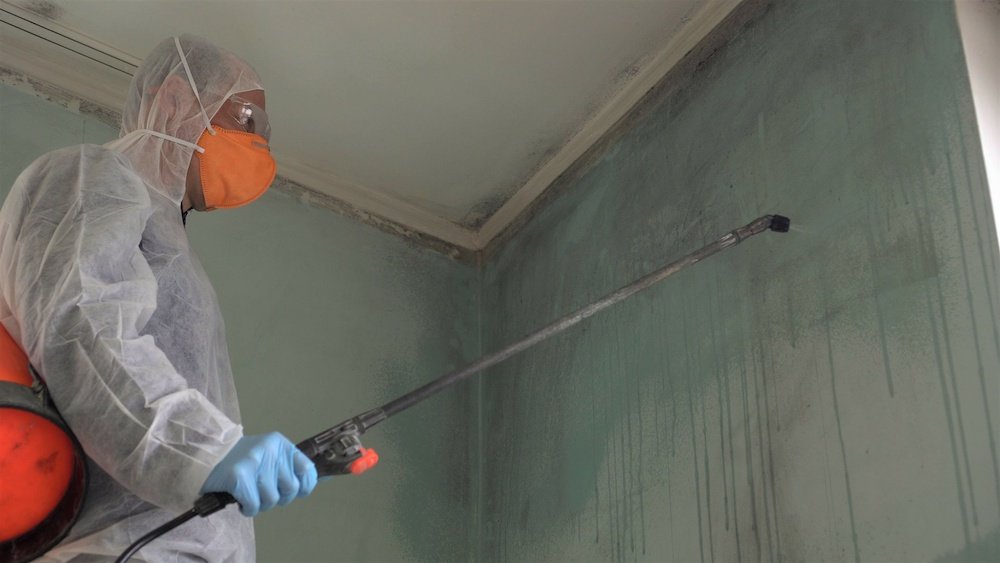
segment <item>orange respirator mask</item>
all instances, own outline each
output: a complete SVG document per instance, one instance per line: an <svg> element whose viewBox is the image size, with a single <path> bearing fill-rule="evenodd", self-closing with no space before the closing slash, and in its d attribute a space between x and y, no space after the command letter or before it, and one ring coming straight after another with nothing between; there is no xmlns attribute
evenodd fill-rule
<svg viewBox="0 0 1000 563"><path fill-rule="evenodd" d="M205 150L199 155L201 180L205 204L208 210L243 206L255 200L265 193L276 175L276 163L270 152L267 139L255 133L214 127L205 131L196 144Z"/></svg>

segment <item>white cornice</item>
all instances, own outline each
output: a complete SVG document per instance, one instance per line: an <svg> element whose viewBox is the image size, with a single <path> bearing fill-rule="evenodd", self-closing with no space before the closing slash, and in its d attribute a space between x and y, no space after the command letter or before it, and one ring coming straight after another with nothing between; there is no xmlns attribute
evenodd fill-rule
<svg viewBox="0 0 1000 563"><path fill-rule="evenodd" d="M619 120L693 48L743 0L706 0L701 8L681 30L571 139L498 209L478 231L473 231L399 198L353 183L280 154L276 155L282 176L319 193L341 200L352 207L467 250L477 251L484 248L527 210L544 191ZM0 0L0 65L57 87L98 105L120 112L130 77L126 72L140 63L138 59L37 15Z"/></svg>

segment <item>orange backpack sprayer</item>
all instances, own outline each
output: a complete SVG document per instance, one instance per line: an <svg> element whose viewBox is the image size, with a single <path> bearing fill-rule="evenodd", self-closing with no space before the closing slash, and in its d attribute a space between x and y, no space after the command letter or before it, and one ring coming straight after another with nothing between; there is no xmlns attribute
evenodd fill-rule
<svg viewBox="0 0 1000 563"><path fill-rule="evenodd" d="M44 385L29 364L28 358L4 328L0 326L0 561L26 561L41 555L64 538L76 520L83 503L87 482L86 463L80 446L49 400Z"/></svg>

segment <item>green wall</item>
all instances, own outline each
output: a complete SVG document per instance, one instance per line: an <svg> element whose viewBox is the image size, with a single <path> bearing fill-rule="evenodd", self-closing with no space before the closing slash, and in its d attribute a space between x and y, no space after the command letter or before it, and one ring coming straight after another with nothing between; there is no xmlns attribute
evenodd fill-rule
<svg viewBox="0 0 1000 563"><path fill-rule="evenodd" d="M478 356L478 275L474 269L328 211L301 204L291 196L273 190L251 206L238 210L189 215L189 235L216 288L227 324L231 355L246 432L255 433L278 430L297 441L349 417L377 406L439 374ZM368 433L366 443L381 455L380 466L361 477L341 477L322 483L310 498L265 513L255 520L259 561L339 561L468 560L473 545L470 525L472 490L474 389L468 386L435 398L433 404L400 415ZM101 143L118 136L116 129L14 87L0 84L0 197L5 196L18 173L36 157L54 148L86 142Z"/></svg>
<svg viewBox="0 0 1000 563"><path fill-rule="evenodd" d="M1000 418L997 247L954 8L950 2L778 2L766 8L693 72L656 91L609 142L556 182L557 197L486 264L483 287L483 347L486 352L766 213L790 215L794 232L761 234L495 369L483 383L482 561L903 561L1000 559L1000 484L996 443Z"/></svg>

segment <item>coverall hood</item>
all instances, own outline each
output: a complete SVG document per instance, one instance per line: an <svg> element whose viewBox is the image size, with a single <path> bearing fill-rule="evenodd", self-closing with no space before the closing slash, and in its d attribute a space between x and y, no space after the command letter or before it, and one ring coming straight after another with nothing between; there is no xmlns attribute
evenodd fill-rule
<svg viewBox="0 0 1000 563"><path fill-rule="evenodd" d="M121 137L105 145L126 156L139 176L152 188L179 205L184 195L186 174L191 162L193 149L176 142L158 137L142 130L150 130L195 143L208 126L207 119L211 118L228 98L237 93L264 89L258 74L250 65L236 55L197 36L181 35L179 41L198 92L192 92L186 69L173 37L161 41L149 54L135 72L127 93L122 116Z"/></svg>

